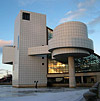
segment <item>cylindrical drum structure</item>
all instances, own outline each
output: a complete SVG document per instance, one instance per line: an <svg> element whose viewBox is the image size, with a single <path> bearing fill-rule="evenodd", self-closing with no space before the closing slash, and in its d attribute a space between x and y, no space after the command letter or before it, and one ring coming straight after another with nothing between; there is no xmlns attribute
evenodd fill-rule
<svg viewBox="0 0 100 101"><path fill-rule="evenodd" d="M57 26L54 30L53 33L53 37L50 41L49 39L49 50L52 54L52 57L59 61L63 63L67 63L68 61L67 62L67 57L83 57L89 55L94 52L93 49L93 44L92 40L88 38L87 30L87 26L84 23L75 21L70 21L72 22L66 22Z"/></svg>

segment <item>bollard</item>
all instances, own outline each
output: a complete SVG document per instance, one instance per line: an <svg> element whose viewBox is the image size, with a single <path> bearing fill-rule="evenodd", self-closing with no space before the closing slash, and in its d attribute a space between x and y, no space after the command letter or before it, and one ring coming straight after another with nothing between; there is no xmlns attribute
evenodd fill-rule
<svg viewBox="0 0 100 101"><path fill-rule="evenodd" d="M96 97L98 96L94 93L89 91L88 91L82 95L84 96L84 97L86 101L97 101Z"/></svg>
<svg viewBox="0 0 100 101"><path fill-rule="evenodd" d="M35 88L37 88L37 85L38 81L34 81L35 84L36 82Z"/></svg>

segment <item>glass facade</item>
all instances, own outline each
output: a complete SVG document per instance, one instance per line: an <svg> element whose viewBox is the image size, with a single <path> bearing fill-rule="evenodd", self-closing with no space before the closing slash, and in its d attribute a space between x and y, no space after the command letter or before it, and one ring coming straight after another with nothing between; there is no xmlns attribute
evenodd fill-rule
<svg viewBox="0 0 100 101"><path fill-rule="evenodd" d="M95 71L93 72L100 71L100 57L96 56L95 54L91 54L91 55L86 57L80 58L75 58L75 69L76 73L81 72L92 72ZM47 57L49 57L48 60L48 73L68 73L69 68L68 70L68 64L64 64L55 60L52 60L50 55Z"/></svg>
<svg viewBox="0 0 100 101"><path fill-rule="evenodd" d="M68 64L62 64L62 63L55 60L53 60L49 58L48 59L48 73L68 73Z"/></svg>
<svg viewBox="0 0 100 101"><path fill-rule="evenodd" d="M91 55L86 57L80 58L76 58L75 61L75 66L76 72L94 72L92 71L96 72L94 71L100 71L100 57L95 54L91 54Z"/></svg>
<svg viewBox="0 0 100 101"><path fill-rule="evenodd" d="M52 30L49 28L47 28L48 33L47 31L48 35L48 40L50 40L53 36L53 30Z"/></svg>

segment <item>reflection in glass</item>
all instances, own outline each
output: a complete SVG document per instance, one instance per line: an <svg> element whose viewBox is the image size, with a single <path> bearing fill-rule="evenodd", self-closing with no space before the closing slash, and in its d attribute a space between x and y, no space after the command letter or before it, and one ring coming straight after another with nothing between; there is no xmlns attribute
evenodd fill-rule
<svg viewBox="0 0 100 101"><path fill-rule="evenodd" d="M86 57L80 58L75 58L75 66L76 72L89 72L96 71L100 71L100 56L98 56L95 54L91 54L91 55Z"/></svg>
<svg viewBox="0 0 100 101"><path fill-rule="evenodd" d="M99 57L95 54L91 54L91 55L86 57L80 58L75 58L75 71L78 72L87 72L100 71L100 57ZM68 73L69 68L68 70L68 64L64 64L55 60L53 60L51 59L51 55L48 55L48 73Z"/></svg>
<svg viewBox="0 0 100 101"><path fill-rule="evenodd" d="M48 73L68 73L68 65L67 64L63 64L55 60L48 59Z"/></svg>

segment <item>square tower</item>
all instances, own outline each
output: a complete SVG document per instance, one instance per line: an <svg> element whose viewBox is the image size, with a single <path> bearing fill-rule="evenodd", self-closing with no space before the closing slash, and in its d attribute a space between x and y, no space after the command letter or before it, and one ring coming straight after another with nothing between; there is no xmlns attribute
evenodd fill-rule
<svg viewBox="0 0 100 101"><path fill-rule="evenodd" d="M40 56L28 56L28 49L29 47L42 46L47 45L47 41L46 26L46 15L41 14L37 13L30 12L21 10L17 17L15 21L14 38L14 43L15 51L14 55L13 70L13 86L16 87L31 87L35 86L35 85L34 81L38 81L38 86L46 86L47 84L47 76L46 78L47 72L47 57L46 55Z"/></svg>

